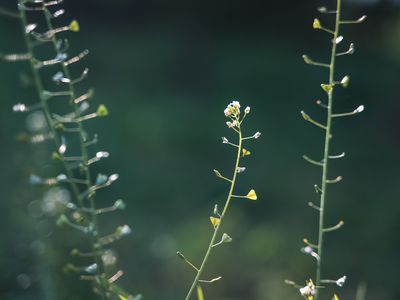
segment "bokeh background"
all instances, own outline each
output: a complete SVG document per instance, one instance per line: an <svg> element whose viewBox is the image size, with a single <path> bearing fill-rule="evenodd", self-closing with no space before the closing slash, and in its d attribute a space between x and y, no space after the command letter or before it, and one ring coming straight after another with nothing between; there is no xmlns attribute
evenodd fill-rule
<svg viewBox="0 0 400 300"><path fill-rule="evenodd" d="M120 173L120 181L98 195L98 206L104 206L121 197L129 204L125 211L100 218L103 233L112 232L117 225L130 224L133 234L113 245L113 255L118 257L118 266L126 272L120 283L134 293L142 293L146 299L182 300L195 274L174 254L179 250L198 265L212 231L208 218L215 203L223 204L227 187L213 175L212 169L230 172L235 154L232 149L221 144L221 136L234 138L226 127L223 110L232 99L253 107L245 129L250 134L261 130L263 138L248 144L252 154L243 164L248 168L240 177L237 193L245 193L251 187L257 190L259 201L234 201L224 226L235 242L215 250L204 277L224 276L222 280L205 288L206 299L235 300L279 300L300 299L298 292L282 282L287 278L302 283L314 274L314 261L300 252L303 237L316 240L317 213L306 206L308 201L318 201L312 187L320 181L320 170L304 162L301 158L303 153L317 158L322 155L322 132L301 119L301 109L323 121L323 110L314 102L324 96L318 84L327 80L326 70L304 65L300 55L306 53L318 60L327 61L330 47L328 36L312 29L312 21L321 5L334 6L334 1L256 1L224 0L214 1L70 0L65 2L66 16L57 21L64 24L77 17L82 27L79 34L67 34L71 44L71 55L88 47L92 54L81 63L90 68L91 73L84 86L96 88L95 108L98 103L105 103L111 112L109 118L87 122L88 133L100 133L100 142L96 150L110 151L112 157L96 165L95 172ZM325 277L336 278L347 274L349 282L338 292L342 299L355 299L356 291L367 287L367 300L400 300L399 252L400 242L399 138L400 118L400 1L344 1L345 18L356 18L366 13L369 20L365 24L343 28L343 49L352 41L356 46L356 54L339 59L337 70L337 78L351 74L350 88L337 92L336 111L349 111L364 103L366 111L356 117L334 121L333 152L346 152L345 159L332 162L331 177L344 176L343 183L330 187L327 205L327 223L334 225L340 218L345 221L345 228L326 237ZM52 170L47 159L49 151L46 145L28 145L17 142L17 135L27 130L25 117L12 113L11 106L18 102L34 103L36 99L28 78L29 70L25 63L9 64L2 62L0 69L0 299L84 300L95 299L88 284L61 272L63 265L74 260L68 253L75 246L88 247L83 236L54 225L55 218L42 212L41 204L66 195L60 190L39 190L26 183L29 174ZM0 53L23 52L22 37L18 20L0 17ZM1 6L15 10L15 1L2 0ZM324 24L331 25L330 16L320 16Z"/></svg>

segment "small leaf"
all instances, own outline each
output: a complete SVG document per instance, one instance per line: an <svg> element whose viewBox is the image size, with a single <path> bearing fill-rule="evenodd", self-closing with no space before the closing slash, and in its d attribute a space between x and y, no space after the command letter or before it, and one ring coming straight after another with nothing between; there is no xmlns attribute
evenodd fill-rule
<svg viewBox="0 0 400 300"><path fill-rule="evenodd" d="M332 299L333 300L339 300L339 298L335 293Z"/></svg>
<svg viewBox="0 0 400 300"><path fill-rule="evenodd" d="M250 151L244 148L242 150L242 157L248 156L252 153Z"/></svg>
<svg viewBox="0 0 400 300"><path fill-rule="evenodd" d="M52 160L57 161L61 161L62 159L61 155L59 153L55 152L53 152L51 156Z"/></svg>
<svg viewBox="0 0 400 300"><path fill-rule="evenodd" d="M60 227L67 225L69 222L68 218L63 214L61 215L60 215L56 222L56 225Z"/></svg>
<svg viewBox="0 0 400 300"><path fill-rule="evenodd" d="M210 220L212 225L213 225L214 229L216 229L220 223L220 218L218 218L210 216Z"/></svg>
<svg viewBox="0 0 400 300"><path fill-rule="evenodd" d="M197 296L198 300L204 300L204 294L202 289L200 285L197 285Z"/></svg>
<svg viewBox="0 0 400 300"><path fill-rule="evenodd" d="M316 29L320 29L321 27L321 25L319 19L315 18L313 22L313 28Z"/></svg>
<svg viewBox="0 0 400 300"><path fill-rule="evenodd" d="M79 24L77 20L73 20L69 25L69 27L70 31L77 32L81 29L80 28Z"/></svg>
<svg viewBox="0 0 400 300"><path fill-rule="evenodd" d="M331 92L333 88L332 85L328 84L321 84L321 88L327 93L330 93Z"/></svg>
<svg viewBox="0 0 400 300"><path fill-rule="evenodd" d="M228 243L232 242L232 239L228 234L224 233L221 240L223 243Z"/></svg>
<svg viewBox="0 0 400 300"><path fill-rule="evenodd" d="M253 200L257 200L257 195L254 189L251 189L246 196L247 199Z"/></svg>
<svg viewBox="0 0 400 300"><path fill-rule="evenodd" d="M108 111L107 107L103 104L99 105L99 106L97 110L97 114L99 117L103 117L107 116L109 112Z"/></svg>

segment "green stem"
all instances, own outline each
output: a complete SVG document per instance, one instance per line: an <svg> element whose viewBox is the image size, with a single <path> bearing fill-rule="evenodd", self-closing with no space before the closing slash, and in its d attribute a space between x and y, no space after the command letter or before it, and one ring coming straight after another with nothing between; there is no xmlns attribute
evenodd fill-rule
<svg viewBox="0 0 400 300"><path fill-rule="evenodd" d="M235 166L233 175L229 191L225 205L221 215L219 224L215 229L210 242L207 250L200 267L188 292L184 300L189 300L194 290L197 285L200 278L205 267L211 252L214 244L217 237L224 218L229 206L233 193L236 181L237 175L237 171L239 164L241 155L242 143L243 139L242 138L242 134L240 124L238 126L239 141L237 154Z"/></svg>
<svg viewBox="0 0 400 300"><path fill-rule="evenodd" d="M326 128L324 152L322 178L321 186L320 209L319 221L318 242L318 250L319 260L317 261L316 280L316 286L320 286L321 282L321 274L323 254L324 225L324 221L326 200L327 186L330 145L331 134L332 116L333 97L334 87L328 94L328 103ZM341 4L341 0L337 0L337 9L335 25L335 29L333 37L332 44L331 59L329 69L329 83L332 87L334 85L335 63L337 45L336 40L339 35L340 23ZM319 300L319 290L317 287L315 296L315 300Z"/></svg>
<svg viewBox="0 0 400 300"><path fill-rule="evenodd" d="M93 252L96 253L95 258L96 264L97 264L100 276L101 289L100 292L102 299L107 299L107 293L108 285L103 277L105 270L101 255L103 251L101 244L99 241L99 227L97 219L95 201L95 195L94 193L89 196L89 201L92 213L91 214L91 219L94 231L94 238L93 242L92 247ZM78 111L79 107L78 105L74 104L73 100L76 98L76 94L75 89L71 75L68 67L63 62L61 65L65 77L71 80L69 81L68 86L70 93L70 102L75 106L75 110ZM81 152L82 158L85 164L88 160L88 156L87 149L85 145L84 131L82 123L78 121L79 144ZM44 14L48 28L52 32L54 29L51 20L51 14L49 10L43 5ZM91 177L90 170L89 166L85 166L85 180L87 183L88 190L91 186ZM61 54L61 52L57 46L56 34L51 39L54 49L57 55Z"/></svg>
<svg viewBox="0 0 400 300"><path fill-rule="evenodd" d="M35 59L33 45L29 35L25 33L25 29L28 24L26 12L23 5L19 5L19 10L25 42L28 51L31 55L30 64L39 99L42 106L49 129L53 136L56 148L57 149L62 145L58 133L52 125L52 119L49 107L43 93L44 92L44 88L42 80L38 70L35 66ZM102 250L103 250L99 241L99 232L94 199L94 194L89 199L91 208L93 212L91 215L91 220L95 232L92 246L93 252L98 253L95 257L95 260L99 270L100 278L100 292L102 299L107 299L107 291L109 286L104 276L104 267L101 256ZM82 159L86 163L88 159L87 151L83 134L84 132L82 124L78 122L78 129ZM84 207L83 199L81 199L79 187L77 185L75 181L70 181L71 188L75 197L79 203L80 207ZM53 30L53 28L50 17L50 13L47 8L43 4L43 10L47 25L49 30ZM89 167L85 166L85 178L86 186L89 190L91 186L91 177ZM68 85L70 93L70 99L72 104L76 95L73 83L72 82ZM71 171L67 166L66 162L63 159L63 163L68 177L73 179L73 175ZM68 67L63 64L61 64L65 76L71 79L70 73ZM60 54L60 50L56 47L56 37L52 36L52 42L56 54ZM78 106L75 104L75 110L78 111Z"/></svg>
<svg viewBox="0 0 400 300"><path fill-rule="evenodd" d="M58 149L61 145L60 137L55 129L52 125L52 120L49 107L46 100L43 95L44 90L42 80L40 76L39 72L35 67L35 61L34 52L31 39L29 37L25 32L25 29L28 24L27 19L26 12L21 4L19 10L24 38L27 49L31 57L30 61L30 65L39 99L42 106L46 121L50 131L54 139L56 149ZM79 195L79 189L77 185L71 182L71 188L76 198L78 198L79 204L82 206ZM64 160L63 163L68 177L73 179L72 172L68 169Z"/></svg>

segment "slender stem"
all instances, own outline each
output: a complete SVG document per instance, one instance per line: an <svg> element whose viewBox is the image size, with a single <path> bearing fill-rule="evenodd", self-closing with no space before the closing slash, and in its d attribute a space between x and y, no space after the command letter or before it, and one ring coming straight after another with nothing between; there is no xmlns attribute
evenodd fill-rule
<svg viewBox="0 0 400 300"><path fill-rule="evenodd" d="M31 69L39 99L45 116L46 122L52 135L54 139L56 150L61 146L61 142L59 136L57 132L54 128L52 124L52 120L49 107L46 100L43 95L44 89L42 81L39 72L35 67L34 61L35 61L33 48L31 40L27 34L25 34L25 29L28 24L26 12L22 6L20 6L19 10L24 38L27 49L31 56L30 63ZM71 188L75 196L78 200L80 205L83 206L80 200L79 193L79 189L77 185L72 182L70 182ZM71 172L64 161L63 161L66 172L68 177L71 178L73 177Z"/></svg>
<svg viewBox="0 0 400 300"><path fill-rule="evenodd" d="M105 279L101 277L104 274L105 270L101 256L103 252L102 246L99 242L99 227L97 219L95 201L95 193L90 193L89 199L91 210L91 221L93 226L94 236L92 247L95 254L95 260L98 267L100 276L100 283L101 288L100 292L102 299L107 299L107 293L108 285ZM76 97L75 89L68 66L63 63L61 65L65 77L71 80L68 84L70 95L70 100L71 104L75 106L75 110L78 111L79 108L78 105L74 105L73 101ZM88 156L87 149L85 145L85 140L83 126L81 122L77 122L79 137L79 142L82 158L84 162L88 162ZM51 14L49 10L43 5L44 14L48 28L52 32L54 29L51 20ZM89 166L85 166L85 179L87 183L88 190L91 186L91 177L90 170ZM51 39L54 49L57 55L62 54L58 46L57 48L57 42L56 35L53 35Z"/></svg>
<svg viewBox="0 0 400 300"><path fill-rule="evenodd" d="M58 150L61 144L60 138L52 123L52 119L49 107L44 96L44 88L42 80L38 70L35 66L34 49L32 42L28 34L25 33L25 29L28 24L27 16L24 7L20 4L19 10L25 42L28 51L31 55L30 63L33 76L38 95L50 131L54 137L55 145ZM94 229L93 251L97 254L94 258L99 269L101 288L100 292L102 299L107 299L107 293L108 285L105 278L102 277L104 273L104 266L101 258L102 248L99 242L99 232L96 213L95 214L96 209L94 201L94 193L89 199L93 213L91 213L92 222ZM77 132L79 133L81 153L83 161L87 161L88 156L85 144L84 133L82 124L78 122L78 128ZM80 190L76 182L72 180L73 181L69 181L72 190L81 208L84 207L83 200L80 196ZM43 10L47 25L49 30L53 30L53 28L50 17L50 13L43 3ZM89 167L85 167L85 177L86 187L89 189L91 185L91 179ZM74 86L71 82L68 86L69 88L69 94L72 104L76 94ZM63 163L68 177L73 179L73 174L63 159ZM60 54L60 51L56 45L56 37L52 36L52 42L56 54ZM67 67L63 64L61 64L64 74L68 78L70 78L70 73ZM75 109L77 112L78 108L75 104Z"/></svg>
<svg viewBox="0 0 400 300"><path fill-rule="evenodd" d="M324 152L322 178L321 186L320 207L319 221L318 242L318 254L320 258L317 262L316 279L316 286L320 286L321 282L321 274L323 254L324 225L324 221L326 200L327 189L328 167L330 146L331 132L332 118L333 96L334 88L328 94L328 103L326 128ZM341 0L337 0L337 7L336 14L335 29L332 44L331 58L329 70L329 84L333 86L334 81L335 67L336 49L337 47L336 40L339 35L340 23ZM319 300L319 289L316 289L315 300Z"/></svg>
<svg viewBox="0 0 400 300"><path fill-rule="evenodd" d="M210 254L213 248L214 243L216 238L218 234L224 218L229 206L233 193L236 181L237 175L237 169L239 165L241 155L242 147L242 133L239 121L238 124L238 129L239 141L237 154L235 166L229 191L225 205L220 218L220 222L215 229L210 242L207 250L200 267L190 288L184 300L189 300L200 278L208 260Z"/></svg>

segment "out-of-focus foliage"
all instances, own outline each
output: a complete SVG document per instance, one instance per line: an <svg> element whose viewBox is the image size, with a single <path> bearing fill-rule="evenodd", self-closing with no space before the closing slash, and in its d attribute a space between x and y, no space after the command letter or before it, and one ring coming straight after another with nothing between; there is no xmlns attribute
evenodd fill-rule
<svg viewBox="0 0 400 300"><path fill-rule="evenodd" d="M315 234L314 211L308 209L306 203L314 197L313 184L319 180L319 171L309 167L300 157L308 149L320 149L322 141L318 132L313 132L301 119L299 111L320 97L321 73L304 65L300 55L304 52L323 60L329 46L321 36L312 33L312 20L321 1L204 1L200 2L162 1L71 1L66 1L68 17L80 20L81 32L74 40L75 49L91 48L91 55L87 61L91 70L89 85L95 86L97 99L106 101L110 114L106 124L94 121L90 130L101 133L100 146L114 155L104 164L121 175L113 190L103 192L104 203L117 190L127 204L127 208L118 219L111 220L103 230L110 231L123 219L135 230L129 238L118 243L118 255L126 272L122 284L144 294L146 299L176 300L182 298L193 273L174 255L177 250L183 250L188 257L201 257L209 235L203 231L209 224L208 216L215 203L222 203L225 195L223 183L216 181L212 170L228 165L232 160L221 144L220 137L227 135L223 111L227 101L235 98L253 107L249 128L259 128L263 135L238 187L245 189L251 183L257 191L257 205L240 204L233 206L226 224L228 231L237 233L233 242L222 249L218 259L211 259L208 272L211 276L216 269L224 278L213 285L204 287L205 298L225 300L299 299L296 291L283 284L285 278L304 280L303 275L313 271L313 261L305 259L299 251L304 233ZM400 141L399 127L400 7L390 0L367 4L360 1L344 2L348 16L366 14L370 17L365 25L345 30L357 46L355 56L339 62L352 74L352 86L338 94L338 109L345 111L354 109L354 103L365 104L366 111L356 119L342 121L333 128L338 137L333 147L337 152L346 151L346 159L336 164L332 170L345 178L342 185L332 188L327 204L333 218L340 214L346 222L344 230L331 236L327 244L328 268L336 279L344 269L348 278L346 293L337 295L342 299L354 298L356 286L363 281L368 284L367 299L394 300L400 297L399 281L397 272L400 220L398 156ZM82 243L76 235L56 228L52 219L42 217L33 201L41 199L41 192L30 187L25 180L47 153L44 149L19 144L15 137L24 129L23 118L10 112L12 105L34 96L29 89L20 88L30 84L26 64L0 64L0 140L1 144L0 207L1 244L0 251L0 298L5 300L26 299L87 299L92 297L87 285L59 271L68 260L70 246ZM0 20L1 52L19 52L23 47L19 23L3 16ZM309 112L318 115L320 109L316 106ZM4 4L13 9L13 2Z"/></svg>

